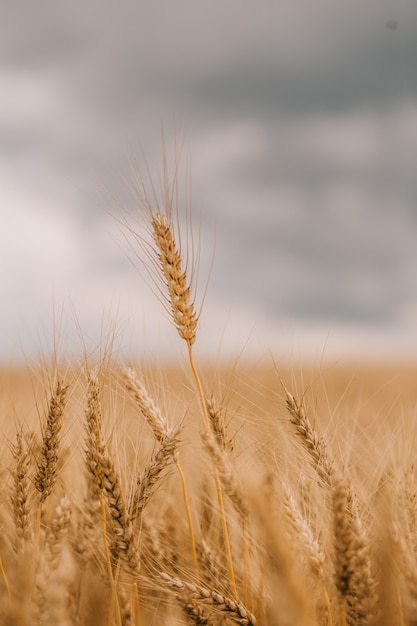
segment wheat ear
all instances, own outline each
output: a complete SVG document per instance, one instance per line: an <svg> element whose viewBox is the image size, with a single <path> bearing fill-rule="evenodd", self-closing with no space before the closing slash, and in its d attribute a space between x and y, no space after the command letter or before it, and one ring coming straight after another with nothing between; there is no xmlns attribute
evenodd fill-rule
<svg viewBox="0 0 417 626"><path fill-rule="evenodd" d="M136 522L138 517L140 517L146 505L152 496L156 488L162 472L174 461L179 441L178 435L174 432L171 436L164 439L147 464L144 470L138 477L135 491L134 492L132 503L130 507L130 515L132 522Z"/></svg>
<svg viewBox="0 0 417 626"><path fill-rule="evenodd" d="M58 380L53 394L50 401L49 410L43 435L43 441L36 474L34 480L35 487L40 493L40 503L42 505L50 494L57 477L58 452L60 441L60 435L62 424L63 412L66 404L67 386L63 385L62 381Z"/></svg>
<svg viewBox="0 0 417 626"><path fill-rule="evenodd" d="M182 269L181 256L177 248L170 221L163 215L159 213L152 214L152 230L155 243L157 247L160 264L160 268L164 276L169 298L171 312L174 323L181 338L185 340L190 347L195 342L198 319L195 310L194 303L191 297L191 290L190 286L187 282L186 272Z"/></svg>
<svg viewBox="0 0 417 626"><path fill-rule="evenodd" d="M62 578L59 576L54 579L52 578L54 573L58 568L60 564L64 542L67 534L71 515L71 505L69 499L64 495L59 501L55 509L55 514L47 531L41 567L37 570L36 595L36 608L34 617L37 623L49 623L54 622L54 614L58 608L64 609L65 597ZM51 595L51 590L56 587L55 592L59 598L57 597L52 600Z"/></svg>
<svg viewBox="0 0 417 626"><path fill-rule="evenodd" d="M224 409L218 406L213 395L206 399L206 407L211 429L217 440L219 447L224 449L231 453L233 451L234 445L233 440L228 437L225 421Z"/></svg>
<svg viewBox="0 0 417 626"><path fill-rule="evenodd" d="M115 534L115 541L114 550L116 558L121 558L127 566L128 570L136 574L139 570L139 562L134 544L134 536L133 527L129 516L127 507L123 496L119 477L108 450L100 456L100 463L103 479L103 488L105 492Z"/></svg>
<svg viewBox="0 0 417 626"><path fill-rule="evenodd" d="M177 599L181 606L183 613L189 618L189 623L200 626L218 626L218 621L215 616L209 615L207 613L189 594L178 594Z"/></svg>
<svg viewBox="0 0 417 626"><path fill-rule="evenodd" d="M294 536L299 538L299 543L302 543L302 550L306 555L312 574L317 577L323 590L324 598L326 609L328 626L332 626L332 620L331 607L325 581L324 569L325 561L325 555L319 542L314 535L313 531L309 522L303 515L293 494L289 486L283 484L283 506L288 520Z"/></svg>
<svg viewBox="0 0 417 626"><path fill-rule="evenodd" d="M291 423L295 426L296 432L305 447L309 453L314 468L321 479L327 486L331 486L334 471L333 464L329 458L326 445L323 439L317 434L308 417L302 404L300 404L288 390L284 387L287 398L286 400L287 408L291 416Z"/></svg>
<svg viewBox="0 0 417 626"><path fill-rule="evenodd" d="M161 442L169 437L173 429L169 425L167 420L162 414L159 408L153 400L145 386L140 380L134 368L126 367L122 371L125 381L126 388L152 430L157 441Z"/></svg>
<svg viewBox="0 0 417 626"><path fill-rule="evenodd" d="M25 543L30 535L29 488L29 451L23 436L23 432L16 432L16 443L12 449L15 465L13 480L13 484L14 488L10 496L17 537L18 552L23 552Z"/></svg>
<svg viewBox="0 0 417 626"><path fill-rule="evenodd" d="M198 566L197 559L195 536L192 520L185 478L179 459L177 448L178 441L177 440L178 430L169 425L167 420L162 414L159 408L153 400L143 383L139 379L136 372L133 368L125 368L123 371L126 387L134 400L136 405L142 413L152 430L156 439L161 445L159 456L157 463L153 465L152 470L148 472L146 479L150 478L151 474L156 478L156 471L159 466L159 474L163 469L162 464L169 459L171 450L181 483L184 504L188 525L193 563L196 570ZM137 504L142 496L139 494L135 496ZM136 506L134 499L133 508L134 515Z"/></svg>
<svg viewBox="0 0 417 626"><path fill-rule="evenodd" d="M339 598L339 610L341 624L345 624L347 614L350 622L360 625L366 625L371 623L375 620L377 599L376 590L376 584L372 574L369 544L360 517L354 509L352 492L347 481L338 476L334 478L334 485L332 495L333 519L335 550L335 580Z"/></svg>
<svg viewBox="0 0 417 626"><path fill-rule="evenodd" d="M58 567L62 549L62 546L68 531L72 511L70 500L65 496L61 497L55 510L55 515L50 526L50 533L47 535L45 548L48 565L50 571L54 571Z"/></svg>
<svg viewBox="0 0 417 626"><path fill-rule="evenodd" d="M193 599L204 604L211 606L221 611L226 619L226 616L236 623L245 626L256 626L256 617L249 611L245 607L242 603L217 591L201 585L198 585L184 581L165 572L161 572L157 579L166 587L178 593L187 594Z"/></svg>
<svg viewBox="0 0 417 626"><path fill-rule="evenodd" d="M43 434L43 438L40 455L38 462L37 471L34 480L34 484L36 488L40 493L40 500L37 513L35 539L33 553L33 579L35 571L37 555L40 538L40 531L42 508L45 501L50 494L57 477L58 455L64 408L66 404L68 387L64 385L62 381L58 379L54 392L51 397L49 405L49 409Z"/></svg>
<svg viewBox="0 0 417 626"><path fill-rule="evenodd" d="M98 376L92 372L89 376L88 386L86 419L87 423L87 465L90 471L93 487L100 500L103 509L102 493L105 493L116 536L115 550L118 556L122 556L129 570L137 572L139 563L133 543L133 527L122 492L119 478L112 459L103 440L102 429L102 420L100 394ZM103 529L105 526L105 514L103 510Z"/></svg>
<svg viewBox="0 0 417 626"><path fill-rule="evenodd" d="M86 463L90 478L90 483L92 491L99 501L101 510L101 529L106 560L107 571L112 590L112 607L115 599L116 603L115 609L118 626L121 626L121 620L120 607L117 599L116 584L113 573L109 548L107 538L106 510L104 499L105 479L102 464L102 460L105 455L105 449L102 432L102 414L100 394L100 389L97 372L90 372L88 376L86 420Z"/></svg>

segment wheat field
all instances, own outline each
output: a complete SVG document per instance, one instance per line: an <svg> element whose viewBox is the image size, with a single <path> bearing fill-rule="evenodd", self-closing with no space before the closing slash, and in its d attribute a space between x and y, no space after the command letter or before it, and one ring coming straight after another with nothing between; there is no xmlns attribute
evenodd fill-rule
<svg viewBox="0 0 417 626"><path fill-rule="evenodd" d="M164 294L163 303L185 352L182 362L124 363L107 351L100 359L87 356L78 365L56 359L55 365L0 372L1 442L0 575L0 620L2 625L154 626L187 624L284 626L411 625L417 623L417 485L414 458L417 443L415 367L398 363L342 365L276 362L270 357L255 362L199 363L193 349L198 337L199 311L194 297L192 263L185 259L172 208L171 186L167 186L160 207L142 193L141 200L146 216L144 232L133 230L138 247L146 251L146 262Z"/></svg>

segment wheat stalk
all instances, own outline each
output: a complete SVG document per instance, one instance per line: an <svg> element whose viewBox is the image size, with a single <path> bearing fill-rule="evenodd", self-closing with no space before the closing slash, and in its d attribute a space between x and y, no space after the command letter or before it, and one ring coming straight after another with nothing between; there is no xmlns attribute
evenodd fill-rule
<svg viewBox="0 0 417 626"><path fill-rule="evenodd" d="M153 236L156 247L156 253L159 260L161 273L164 277L173 321L181 338L187 342L189 362L196 386L206 430L210 431L210 423L207 410L205 397L200 377L194 361L193 347L196 337L198 318L195 308L194 302L191 298L191 287L187 280L186 272L182 268L180 251L176 244L171 221L166 216L159 212L151 211L151 223ZM221 517L226 555L232 592L234 599L238 597L228 530L220 482L216 468L213 464L213 473L216 484L217 497ZM167 207L167 212L170 217L171 207ZM169 197L167 188L165 197Z"/></svg>

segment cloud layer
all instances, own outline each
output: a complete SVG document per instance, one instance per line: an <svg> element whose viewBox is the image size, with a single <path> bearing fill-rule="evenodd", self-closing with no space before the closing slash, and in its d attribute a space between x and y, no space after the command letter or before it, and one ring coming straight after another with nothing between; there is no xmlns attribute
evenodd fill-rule
<svg viewBox="0 0 417 626"><path fill-rule="evenodd" d="M417 346L416 212L417 200L417 5L403 0L370 0L364 4L320 2L232 1L203 5L184 0L141 3L86 1L82 3L39 2L29 6L10 5L0 27L0 199L4 227L0 235L4 261L0 276L4 303L0 321L6 331L0 352L1 359L17 358L20 351L31 354L40 344L39 333L51 323L53 302L67 306L78 318L68 323L93 342L100 341L102 319L116 316L129 328L125 342L134 351L167 349L163 317L157 317L158 304L115 241L121 233L105 211L111 207L110 197L98 191L97 181L132 211L138 211L123 179L134 179L130 150L136 152L143 168L142 150L156 179L161 171L161 124L165 126L168 154L174 153L174 128L185 136L183 164L190 158L193 205L201 220L201 285L205 284L214 249L214 263L202 318L202 335L219 336L215 349L235 350L251 336L258 351L270 348L284 354L295 341L313 351L334 340L334 352L413 352ZM201 350L213 350L214 342L201 339Z"/></svg>

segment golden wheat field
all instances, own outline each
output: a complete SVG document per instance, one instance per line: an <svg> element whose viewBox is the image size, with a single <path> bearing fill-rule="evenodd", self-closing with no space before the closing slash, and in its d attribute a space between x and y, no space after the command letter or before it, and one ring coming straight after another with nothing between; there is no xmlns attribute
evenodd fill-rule
<svg viewBox="0 0 417 626"><path fill-rule="evenodd" d="M416 391L413 367L293 367L269 363L226 367L202 366L200 377L207 394L207 426L191 374L183 362L179 367L139 366L134 370L117 363L49 371L1 372L2 441L1 574L1 624L412 624L416 618L415 556L417 491L414 467Z"/></svg>
<svg viewBox="0 0 417 626"><path fill-rule="evenodd" d="M391 363L386 365L288 364L267 357L257 362L206 363L194 358L199 318L172 211L170 186L160 209L141 197L148 216L146 256L163 290L167 312L184 348L184 359L177 363L123 363L107 352L101 359L86 356L81 364L57 362L52 366L0 372L1 443L0 574L0 621L4 625L111 626L164 626L185 624L282 626L409 625L417 623L417 484L414 458L417 447L415 366ZM142 234L135 232L138 244L143 245Z"/></svg>

